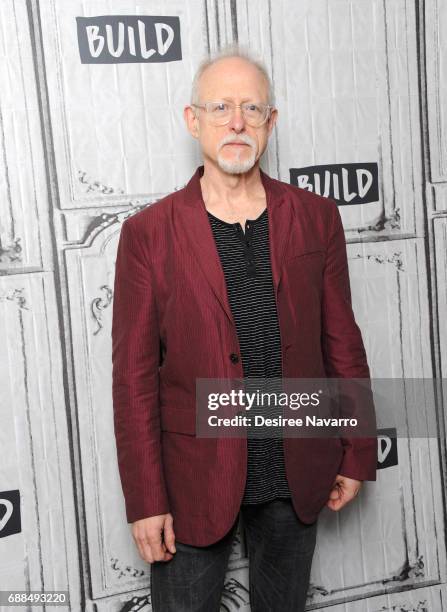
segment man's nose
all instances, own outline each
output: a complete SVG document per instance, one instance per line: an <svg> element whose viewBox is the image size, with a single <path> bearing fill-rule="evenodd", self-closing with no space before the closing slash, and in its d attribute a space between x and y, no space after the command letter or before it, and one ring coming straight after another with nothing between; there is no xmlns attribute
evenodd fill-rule
<svg viewBox="0 0 447 612"><path fill-rule="evenodd" d="M234 131L238 132L242 131L245 127L245 119L242 112L242 108L236 107L231 116L230 121L228 125L229 128L234 130Z"/></svg>

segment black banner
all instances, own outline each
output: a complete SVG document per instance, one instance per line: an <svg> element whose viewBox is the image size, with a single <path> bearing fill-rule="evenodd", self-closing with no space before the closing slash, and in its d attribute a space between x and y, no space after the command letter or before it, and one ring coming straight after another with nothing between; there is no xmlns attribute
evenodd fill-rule
<svg viewBox="0 0 447 612"><path fill-rule="evenodd" d="M180 32L180 21L178 16L146 16L109 15L90 17L76 17L79 52L82 64L148 63L170 62L182 59Z"/></svg>
<svg viewBox="0 0 447 612"><path fill-rule="evenodd" d="M355 163L311 166L300 168L290 168L290 183L318 194L336 200L338 205L359 205L379 201L378 176L378 163L372 163Z"/></svg>
<svg viewBox="0 0 447 612"><path fill-rule="evenodd" d="M377 431L378 443L378 462L377 469L383 469L398 465L397 437L396 430L397 429L392 428L388 429L382 429Z"/></svg>
<svg viewBox="0 0 447 612"><path fill-rule="evenodd" d="M21 532L20 498L20 494L19 490L10 490L6 491L0 492L0 538Z"/></svg>

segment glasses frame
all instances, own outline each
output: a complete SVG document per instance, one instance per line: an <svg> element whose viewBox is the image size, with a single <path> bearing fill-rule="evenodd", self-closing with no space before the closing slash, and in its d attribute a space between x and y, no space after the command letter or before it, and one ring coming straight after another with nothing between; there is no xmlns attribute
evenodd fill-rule
<svg viewBox="0 0 447 612"><path fill-rule="evenodd" d="M222 126L226 125L230 122L236 108L240 108L243 116L248 125L252 127L260 127L266 123L271 117L272 111L276 106L267 104L262 103L246 102L237 105L230 102L227 102L220 100L216 101L209 101L202 104L196 104L192 103L189 105L196 108L200 108L205 110L208 117L210 112L207 107L212 104L224 103L232 105L232 111L230 116L226 122L222 123L214 124L217 126ZM266 117L262 123L256 125L252 125L245 115L243 108L242 108L244 104L255 104L259 106L262 106L268 111Z"/></svg>

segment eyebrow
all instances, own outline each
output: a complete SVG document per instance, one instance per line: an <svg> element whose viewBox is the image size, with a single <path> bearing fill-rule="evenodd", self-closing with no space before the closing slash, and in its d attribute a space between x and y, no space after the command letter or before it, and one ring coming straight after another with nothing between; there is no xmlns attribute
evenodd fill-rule
<svg viewBox="0 0 447 612"><path fill-rule="evenodd" d="M233 102L234 102L234 99L226 97L222 97L220 98L216 98L216 100L226 101ZM252 101L253 101L252 98L246 98L242 99L241 103Z"/></svg>

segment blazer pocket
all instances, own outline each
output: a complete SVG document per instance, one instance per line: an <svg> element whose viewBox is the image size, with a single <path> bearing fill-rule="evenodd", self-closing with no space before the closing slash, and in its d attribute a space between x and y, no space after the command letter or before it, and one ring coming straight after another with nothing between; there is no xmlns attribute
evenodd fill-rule
<svg viewBox="0 0 447 612"><path fill-rule="evenodd" d="M287 264L290 262L294 262L298 260L302 260L310 258L319 257L324 258L325 256L325 251L323 250L314 250L316 251L311 251L309 252L292 255L286 259L284 263Z"/></svg>
<svg viewBox="0 0 447 612"><path fill-rule="evenodd" d="M326 254L325 250L316 250L293 255L284 261L282 268L282 281L291 293L290 299L293 304L300 305L301 310L313 306L317 307L320 302Z"/></svg>
<svg viewBox="0 0 447 612"><path fill-rule="evenodd" d="M161 431L164 432L178 433L186 435L195 436L196 434L196 420L195 409L186 408L174 408L170 406L162 406L160 409L160 421Z"/></svg>

